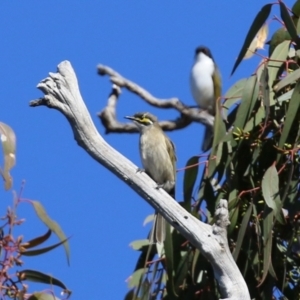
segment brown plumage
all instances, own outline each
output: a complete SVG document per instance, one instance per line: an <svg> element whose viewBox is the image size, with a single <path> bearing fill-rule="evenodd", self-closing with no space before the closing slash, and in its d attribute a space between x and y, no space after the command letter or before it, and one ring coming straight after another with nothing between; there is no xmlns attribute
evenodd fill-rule
<svg viewBox="0 0 300 300"><path fill-rule="evenodd" d="M159 125L155 116L147 112L145 113L136 113L135 115L125 118L132 120L137 126L140 132L140 138L139 145L142 164L145 171L157 184L159 188L162 188L170 194L174 199L175 197L176 163L175 148L173 143L163 131ZM156 243L154 242L162 243L165 238L165 221L162 216L156 213L153 228L150 237L150 243Z"/></svg>

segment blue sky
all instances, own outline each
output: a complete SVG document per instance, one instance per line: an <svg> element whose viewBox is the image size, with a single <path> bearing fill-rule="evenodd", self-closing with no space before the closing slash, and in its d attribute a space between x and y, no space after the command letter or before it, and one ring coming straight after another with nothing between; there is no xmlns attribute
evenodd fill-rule
<svg viewBox="0 0 300 300"><path fill-rule="evenodd" d="M266 1L215 0L207 1L84 1L2 1L0 7L0 35L1 45L0 68L0 120L8 124L15 130L17 137L17 164L12 173L14 180L14 190L19 191L22 180L26 181L23 198L41 201L51 217L61 225L66 235L71 236L71 266L68 268L62 247L37 258L25 258L24 268L38 269L62 280L73 292L72 299L122 299L128 289L125 281L133 271L138 254L129 247L130 242L147 237L150 226L143 227L143 219L154 211L145 201L77 146L67 120L58 112L44 107L30 108L28 102L43 95L35 86L51 72L55 72L58 64L65 59L70 61L77 75L81 92L94 122L100 133L104 135L104 130L96 114L105 106L111 87L108 78L98 76L95 69L98 64L108 65L129 79L139 84L160 98L178 97L187 105L195 105L190 93L188 77L195 49L199 44L210 47L223 76L223 89L224 93L238 79L249 76L255 69L259 61L257 57L244 61L232 78L230 73L248 30L257 12ZM182 168L191 156L199 154L204 126L194 124L183 130L168 133L177 146L178 168ZM150 107L135 95L123 90L118 107L118 117L122 122L124 116L140 111L150 111L158 115L160 119L173 119L179 114L173 110L160 110ZM138 134L110 134L103 137L115 148L134 162L137 166L141 166L138 151ZM27 219L26 223L16 230L16 234L23 234L26 241L46 232L46 227L38 221L30 205L21 203L17 216ZM13 194L0 189L0 215L4 215L6 207L11 205ZM182 171L178 175L176 198L182 200ZM274 8L271 15L279 15L278 8ZM285 1L290 7L294 1ZM52 238L53 244L58 239Z"/></svg>

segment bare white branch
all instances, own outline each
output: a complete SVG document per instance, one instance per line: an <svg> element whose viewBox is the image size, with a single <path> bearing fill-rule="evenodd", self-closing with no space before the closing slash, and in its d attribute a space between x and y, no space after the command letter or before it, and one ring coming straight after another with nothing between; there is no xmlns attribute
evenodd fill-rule
<svg viewBox="0 0 300 300"><path fill-rule="evenodd" d="M44 105L58 110L67 117L73 131L76 142L98 162L112 172L133 189L153 207L158 210L171 225L176 229L197 248L211 263L214 269L215 277L218 282L223 299L230 300L250 299L249 293L245 282L238 268L233 259L228 246L226 228L229 222L228 217L227 200L221 200L216 211L216 223L211 226L200 221L191 215L162 189L157 190L155 182L144 173L137 173L137 168L134 164L108 144L105 141L98 132L93 123L80 93L76 76L74 71L71 65L67 60L59 64L57 73L52 73L38 84L38 88L45 94L44 97L30 102L30 106L35 106ZM116 86L110 97L109 102L113 107L119 92ZM115 113L112 107L111 114ZM176 102L175 100L171 100L170 103Z"/></svg>

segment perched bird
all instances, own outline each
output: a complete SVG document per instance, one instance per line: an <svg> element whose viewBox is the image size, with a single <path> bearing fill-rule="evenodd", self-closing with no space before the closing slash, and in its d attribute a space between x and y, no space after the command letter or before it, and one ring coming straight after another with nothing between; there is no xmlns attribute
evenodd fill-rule
<svg viewBox="0 0 300 300"><path fill-rule="evenodd" d="M195 60L191 70L190 77L190 83L192 95L194 99L200 108L207 111L210 114L214 116L216 112L216 104L217 100L221 95L221 75L209 49L203 46L201 46L196 49L195 54ZM202 151L207 151L211 146L213 133L213 129L207 126L205 132L204 139L202 145Z"/></svg>
<svg viewBox="0 0 300 300"><path fill-rule="evenodd" d="M137 113L132 116L126 116L125 118L132 120L136 125L140 133L139 146L140 154L144 171L158 184L157 188L162 188L174 198L175 198L176 163L175 146L163 131L159 125L156 117L148 112L144 113ZM166 226L165 221L161 215L156 213L155 215L154 224L150 236L150 243L164 243Z"/></svg>

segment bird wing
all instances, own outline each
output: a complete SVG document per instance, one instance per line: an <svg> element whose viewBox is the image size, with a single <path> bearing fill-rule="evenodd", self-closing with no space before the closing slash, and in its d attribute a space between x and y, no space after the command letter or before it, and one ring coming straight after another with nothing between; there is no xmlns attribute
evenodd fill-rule
<svg viewBox="0 0 300 300"><path fill-rule="evenodd" d="M174 178L176 178L176 163L177 159L175 151L175 146L173 142L165 135L166 139L165 138L166 142L167 150L170 156L171 162L172 160L174 174Z"/></svg>
<svg viewBox="0 0 300 300"><path fill-rule="evenodd" d="M219 84L214 84L214 95L216 99L217 100L220 96L221 98L222 90L222 81L221 74L218 68L216 67L212 76L213 77L213 81L215 82L214 78L219 78Z"/></svg>

